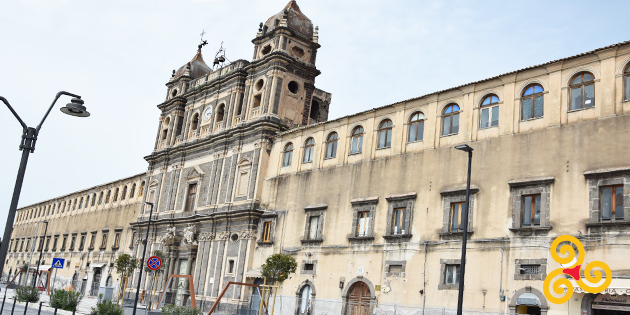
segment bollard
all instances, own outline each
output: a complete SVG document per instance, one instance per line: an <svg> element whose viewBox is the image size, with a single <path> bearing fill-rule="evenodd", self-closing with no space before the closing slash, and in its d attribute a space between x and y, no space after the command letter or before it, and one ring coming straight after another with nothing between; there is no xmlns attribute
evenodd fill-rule
<svg viewBox="0 0 630 315"><path fill-rule="evenodd" d="M57 313L58 308L56 307L55 306L54 314L52 315L56 315Z"/></svg>
<svg viewBox="0 0 630 315"><path fill-rule="evenodd" d="M24 313L22 314L26 315L29 302L28 301L27 299L24 311Z"/></svg>
<svg viewBox="0 0 630 315"><path fill-rule="evenodd" d="M42 314L41 313L42 306L43 302L40 302L38 311L38 315Z"/></svg>
<svg viewBox="0 0 630 315"><path fill-rule="evenodd" d="M6 297L6 291L5 289L5 294L2 302L2 306L0 308L0 314L2 314L5 303Z"/></svg>
<svg viewBox="0 0 630 315"><path fill-rule="evenodd" d="M13 306L11 311L11 315L15 314L14 313L15 306L16 302L16 298L14 297L13 296L14 303L13 301Z"/></svg>
<svg viewBox="0 0 630 315"><path fill-rule="evenodd" d="M73 310L73 311L72 315L75 315L76 310L76 306Z"/></svg>

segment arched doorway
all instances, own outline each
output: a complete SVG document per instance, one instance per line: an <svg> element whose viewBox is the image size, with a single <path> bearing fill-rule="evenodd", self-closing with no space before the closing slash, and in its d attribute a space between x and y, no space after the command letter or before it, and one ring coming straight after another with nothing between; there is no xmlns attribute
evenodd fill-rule
<svg viewBox="0 0 630 315"><path fill-rule="evenodd" d="M98 295L99 287L100 287L101 273L101 268L95 268L91 287L90 296L94 296Z"/></svg>
<svg viewBox="0 0 630 315"><path fill-rule="evenodd" d="M298 315L310 315L311 313L311 300L312 288L310 285L306 284L301 289L298 296L299 300L298 305Z"/></svg>
<svg viewBox="0 0 630 315"><path fill-rule="evenodd" d="M348 298L348 305L346 309L346 315L369 315L370 311L371 295L370 289L366 283L359 281L352 285L348 291L347 300Z"/></svg>
<svg viewBox="0 0 630 315"><path fill-rule="evenodd" d="M109 275L106 280L106 287L112 287L113 285L113 283L111 275Z"/></svg>
<svg viewBox="0 0 630 315"><path fill-rule="evenodd" d="M255 315L259 314L259 313L261 298L258 288L254 287L252 287L252 296L250 310L251 310L250 315ZM263 279L257 278L256 278L254 282L254 284L261 285L265 284L264 283Z"/></svg>
<svg viewBox="0 0 630 315"><path fill-rule="evenodd" d="M513 296L509 305L510 313L515 314L525 314L546 315L548 310L547 301L542 292L534 288L528 286L517 291Z"/></svg>

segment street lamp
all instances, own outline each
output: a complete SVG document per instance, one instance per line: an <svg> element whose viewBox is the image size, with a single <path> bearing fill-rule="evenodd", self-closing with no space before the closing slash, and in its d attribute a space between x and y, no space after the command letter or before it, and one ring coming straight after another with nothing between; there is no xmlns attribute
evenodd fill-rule
<svg viewBox="0 0 630 315"><path fill-rule="evenodd" d="M466 259L466 247L467 243L468 223L469 202L470 194L471 165L473 148L465 144L455 146L455 149L463 151L468 153L468 162L467 181L465 201L464 209L462 212L463 236L462 247L462 251L460 263L460 276L459 283L458 298L457 315L462 315L464 284L465 267Z"/></svg>
<svg viewBox="0 0 630 315"><path fill-rule="evenodd" d="M61 109L61 111L71 116L86 117L90 115L86 110L81 96L63 91L57 93L55 98L37 127L33 128L26 125L4 97L0 96L0 100L4 103L19 122L23 129L23 133L19 148L22 152L22 156L18 171L17 177L6 223L3 239L8 241L11 236L18 202L21 190L28 158L30 153L34 152L36 141L40 130L44 122L57 101L63 95L72 96L71 102ZM8 249L8 242L6 241L0 245L0 274L2 274Z"/></svg>
<svg viewBox="0 0 630 315"><path fill-rule="evenodd" d="M44 236L40 238L39 251L39 256L36 271L33 283L33 287L35 288L36 287L37 279L37 272L39 272L39 269L41 261L43 249L43 243L46 237L47 229L49 221L42 221L42 223L45 223L45 230L43 235ZM50 273L48 276L48 279L50 279Z"/></svg>

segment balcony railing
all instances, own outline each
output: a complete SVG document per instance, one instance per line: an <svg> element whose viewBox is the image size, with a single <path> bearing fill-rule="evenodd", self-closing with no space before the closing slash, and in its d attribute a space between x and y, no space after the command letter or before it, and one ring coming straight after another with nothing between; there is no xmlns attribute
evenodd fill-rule
<svg viewBox="0 0 630 315"><path fill-rule="evenodd" d="M257 107L253 109L252 110L250 114L250 118L254 118L260 116L260 107Z"/></svg>
<svg viewBox="0 0 630 315"><path fill-rule="evenodd" d="M215 123L214 131L218 131L222 130L223 125L223 121L220 121Z"/></svg>

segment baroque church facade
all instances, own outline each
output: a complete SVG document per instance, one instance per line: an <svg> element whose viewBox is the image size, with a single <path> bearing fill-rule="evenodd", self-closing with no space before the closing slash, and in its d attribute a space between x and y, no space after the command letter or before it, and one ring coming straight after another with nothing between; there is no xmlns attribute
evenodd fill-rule
<svg viewBox="0 0 630 315"><path fill-rule="evenodd" d="M289 253L298 260L298 269L278 290L277 314L451 314L456 310L462 233L461 211L469 211L469 237L464 307L467 313L494 313L607 315L609 311L630 311L617 296L630 296L627 264L630 218L630 150L624 144L630 136L630 42L626 42L328 121L331 93L315 88L318 31L293 0L258 28L252 61L240 60L210 68L199 49L192 60L173 72L161 110L154 150L146 157L148 172L19 209L5 269L12 277L36 245L44 250L44 265L54 257L65 257L69 262L58 274L87 295L120 281L111 264L122 252L142 257L144 238L151 215L147 253L163 252L165 272L157 278L157 296L169 284L165 297L170 303L191 304L193 299L206 311L229 282L261 283L260 267L272 253ZM584 244L586 261L601 260L611 266L612 286L596 295L582 291L575 284L570 301L559 306L546 300L542 281L550 271L563 267L549 255L552 241L564 233L575 236ZM259 305L250 288L231 286L222 298L224 313L255 312ZM453 147L465 143L473 148L471 203L465 210L466 155ZM150 284L136 274L125 290L131 295L138 280L147 292ZM35 237L36 222L50 221L47 235ZM168 284L168 274L191 275L192 283L180 278Z"/></svg>

